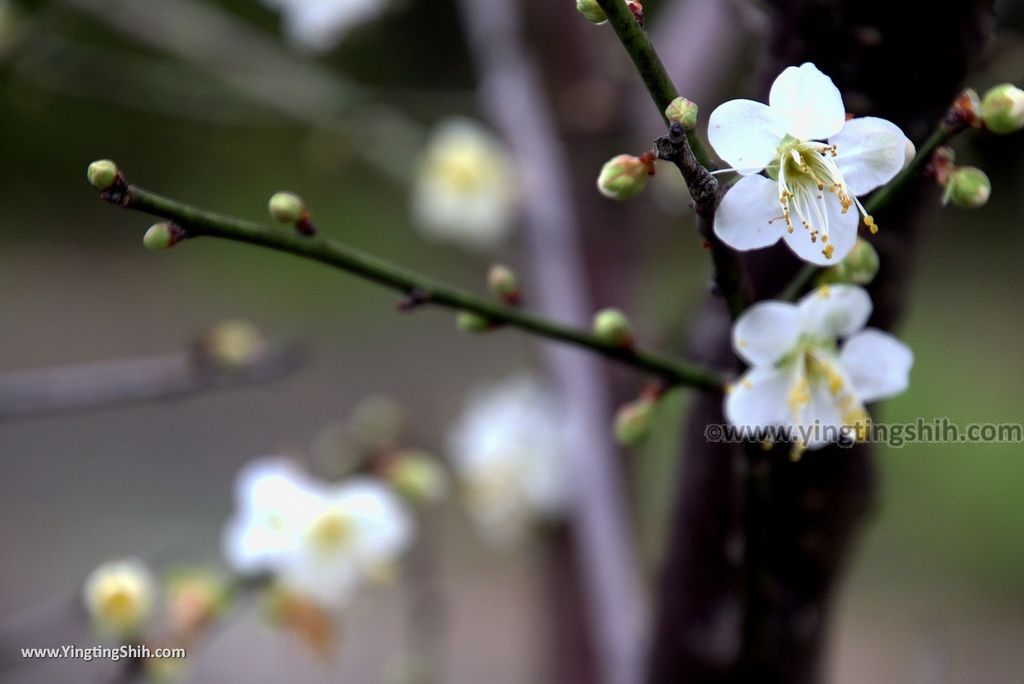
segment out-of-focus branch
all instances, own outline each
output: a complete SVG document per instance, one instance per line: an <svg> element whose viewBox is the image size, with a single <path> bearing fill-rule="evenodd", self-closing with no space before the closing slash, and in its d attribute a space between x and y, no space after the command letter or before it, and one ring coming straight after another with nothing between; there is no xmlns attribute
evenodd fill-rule
<svg viewBox="0 0 1024 684"><path fill-rule="evenodd" d="M250 362L226 368L204 362L202 356L193 351L152 357L111 360L70 366L14 371L0 374L0 421L87 410L118 404L176 399L207 392L230 389L271 381L294 371L303 363L304 354L295 343L273 342Z"/></svg>
<svg viewBox="0 0 1024 684"><path fill-rule="evenodd" d="M579 220L570 189L567 158L555 128L536 67L524 45L517 3L500 0L461 0L462 13L478 72L483 107L511 145L526 183L524 211L532 269L538 286L541 307L547 315L584 323L592 311L583 264ZM647 607L615 452L607 436L611 410L609 391L601 369L594 359L565 349L548 349L548 361L566 402L573 448L568 450L575 484L572 514L572 539L576 549L576 565L582 574L584 604L587 608L599 680L611 684L630 684L638 679Z"/></svg>

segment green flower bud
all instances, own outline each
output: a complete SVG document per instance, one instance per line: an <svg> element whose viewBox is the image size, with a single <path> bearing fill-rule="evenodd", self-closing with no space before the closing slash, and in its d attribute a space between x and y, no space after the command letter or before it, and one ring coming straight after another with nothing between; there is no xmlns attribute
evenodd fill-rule
<svg viewBox="0 0 1024 684"><path fill-rule="evenodd" d="M958 207L967 208L978 208L984 206L988 201L991 191L991 184L986 174L981 170L975 167L958 167L950 173L943 199L944 204L951 202Z"/></svg>
<svg viewBox="0 0 1024 684"><path fill-rule="evenodd" d="M602 341L619 346L628 347L632 345L634 340L634 335L631 324L626 315L620 310L616 308L605 308L595 314L593 322L593 331Z"/></svg>
<svg viewBox="0 0 1024 684"><path fill-rule="evenodd" d="M288 224L295 224L302 220L306 215L306 206L302 199L296 194L289 192L278 192L273 195L269 202L269 210L272 217L278 222Z"/></svg>
<svg viewBox="0 0 1024 684"><path fill-rule="evenodd" d="M823 270L818 280L819 284L825 284L846 283L860 285L868 285L876 276L880 266L880 262L878 254L874 247L866 240L858 238L853 248L847 256L839 263Z"/></svg>
<svg viewBox="0 0 1024 684"><path fill-rule="evenodd" d="M622 154L615 157L604 164L597 182L597 186L601 194L612 199L621 200L627 200L636 196L644 189L652 167L636 156Z"/></svg>
<svg viewBox="0 0 1024 684"><path fill-rule="evenodd" d="M686 130L692 130L696 125L699 108L697 104L684 97L676 97L668 106L665 111L666 118L671 122L679 122Z"/></svg>
<svg viewBox="0 0 1024 684"><path fill-rule="evenodd" d="M456 321L456 325L459 330L463 332L474 333L479 333L491 330L493 326L490 320L478 314L467 311L461 311L457 314Z"/></svg>
<svg viewBox="0 0 1024 684"><path fill-rule="evenodd" d="M170 248L182 240L186 237L185 232L178 225L171 222L161 222L154 224L148 228L144 235L143 240L144 247L152 251L162 251Z"/></svg>
<svg viewBox="0 0 1024 684"><path fill-rule="evenodd" d="M653 430L655 419L656 401L646 397L641 398L620 407L616 414L614 421L614 431L617 442L621 445L629 448L639 446L649 437Z"/></svg>
<svg viewBox="0 0 1024 684"><path fill-rule="evenodd" d="M994 87L985 94L981 104L981 116L987 128L994 133L1003 134L1011 133L1024 128L1024 91L1012 84L1006 83Z"/></svg>
<svg viewBox="0 0 1024 684"><path fill-rule="evenodd" d="M604 11L596 0L576 0L576 8L587 20L596 25L604 24L607 20L607 17Z"/></svg>
<svg viewBox="0 0 1024 684"><path fill-rule="evenodd" d="M99 190L104 191L112 187L118 178L119 170L117 166L113 161L104 159L92 162L88 167L87 172L87 177L90 184L95 188Z"/></svg>
<svg viewBox="0 0 1024 684"><path fill-rule="evenodd" d="M427 453L419 451L400 452L386 467L384 473L386 478L398 492L414 503L419 504L432 504L441 501L448 491L448 480L444 470L436 458Z"/></svg>
<svg viewBox="0 0 1024 684"><path fill-rule="evenodd" d="M489 270L487 278L488 286L492 293L505 303L511 305L516 305L520 302L521 294L518 278L512 270L501 264L493 264Z"/></svg>

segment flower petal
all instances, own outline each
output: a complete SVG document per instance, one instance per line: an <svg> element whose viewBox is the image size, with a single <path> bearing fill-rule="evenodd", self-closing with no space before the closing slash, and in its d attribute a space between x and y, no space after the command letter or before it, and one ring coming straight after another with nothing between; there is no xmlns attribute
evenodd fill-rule
<svg viewBox="0 0 1024 684"><path fill-rule="evenodd" d="M800 313L796 305L780 301L764 301L753 305L738 318L733 328L732 337L733 347L737 354L753 366L771 366L792 349L802 333L801 318Z"/></svg>
<svg viewBox="0 0 1024 684"><path fill-rule="evenodd" d="M789 420L788 409L788 400L792 375L788 370L772 367L756 367L744 374L732 387L725 398L724 413L727 420L734 426L755 428L787 424Z"/></svg>
<svg viewBox="0 0 1024 684"><path fill-rule="evenodd" d="M375 563L391 561L408 547L412 540L413 532L413 520L396 494L381 482L369 477L352 477L340 484L330 496L331 503L352 517L357 530L355 551L363 562Z"/></svg>
<svg viewBox="0 0 1024 684"><path fill-rule="evenodd" d="M814 450L835 442L840 435L843 424L839 408L835 398L824 383L820 383L813 389L810 403L803 409L799 431L799 435L806 440L805 449Z"/></svg>
<svg viewBox="0 0 1024 684"><path fill-rule="evenodd" d="M832 285L821 287L802 298L797 304L803 322L803 332L819 340L833 340L847 336L863 328L872 312L872 302L866 291L858 286L850 285Z"/></svg>
<svg viewBox="0 0 1024 684"><path fill-rule="evenodd" d="M863 117L846 122L841 131L830 138L829 142L837 147L836 163L842 173L851 193L856 196L861 196L888 182L903 168L906 162L907 138L895 124L881 118Z"/></svg>
<svg viewBox="0 0 1024 684"><path fill-rule="evenodd" d="M742 177L724 196L717 210L714 225L715 234L730 247L743 251L767 247L777 242L785 230L785 224L781 217L781 207L778 200L778 186L776 182L759 175Z"/></svg>
<svg viewBox="0 0 1024 684"><path fill-rule="evenodd" d="M857 333L846 340L839 354L839 363L850 379L854 392L862 402L869 402L899 394L906 390L909 384L909 373L914 361L913 353L908 346L893 336L877 330L869 328Z"/></svg>
<svg viewBox="0 0 1024 684"><path fill-rule="evenodd" d="M775 80L770 91L769 104L773 114L785 122L786 132L802 140L822 140L834 135L843 128L845 120L845 109L840 92L829 77L822 73L813 63L805 63L799 67L788 67Z"/></svg>
<svg viewBox="0 0 1024 684"><path fill-rule="evenodd" d="M826 193L824 197L824 206L828 221L828 242L822 241L820 233L816 240L812 241L810 233L794 218L794 230L790 232L784 229L782 235L788 245L796 255L805 261L822 266L832 266L842 260L853 248L856 242L860 217L858 212L852 208L843 213L841 204L834 194ZM832 245L831 257L825 255L825 251L826 245Z"/></svg>
<svg viewBox="0 0 1024 684"><path fill-rule="evenodd" d="M777 156L779 144L786 133L784 123L764 104L750 100L739 99L725 102L714 110L709 118L708 131L709 142L720 157L742 174L756 173L765 167Z"/></svg>

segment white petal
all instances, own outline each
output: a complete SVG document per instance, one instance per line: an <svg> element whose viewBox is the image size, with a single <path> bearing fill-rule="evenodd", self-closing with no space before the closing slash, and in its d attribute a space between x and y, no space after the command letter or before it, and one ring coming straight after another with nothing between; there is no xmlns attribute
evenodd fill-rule
<svg viewBox="0 0 1024 684"><path fill-rule="evenodd" d="M715 234L724 242L735 249L744 251L766 247L776 243L785 231L785 223L781 218L781 206L778 200L778 186L776 182L758 175L742 177L724 196L716 212L714 227Z"/></svg>
<svg viewBox="0 0 1024 684"><path fill-rule="evenodd" d="M771 367L760 367L752 369L745 374L732 386L725 399L724 412L726 418L733 426L755 428L786 424L789 420L788 401L792 374L787 370Z"/></svg>
<svg viewBox="0 0 1024 684"><path fill-rule="evenodd" d="M769 104L774 114L785 122L786 132L802 140L819 140L831 137L843 128L845 120L845 109L840 92L831 79L809 62L797 67L788 67L775 80L770 90Z"/></svg>
<svg viewBox="0 0 1024 684"><path fill-rule="evenodd" d="M814 450L835 442L838 437L843 426L840 411L835 398L829 391L825 383L819 383L813 390L810 404L803 409L801 418L800 433L807 441L805 447L809 450Z"/></svg>
<svg viewBox="0 0 1024 684"><path fill-rule="evenodd" d="M225 527L222 539L222 551L229 567L242 574L252 574L277 570L285 557L294 550L298 542L297 532L281 527L269 524L265 521L251 516L235 516Z"/></svg>
<svg viewBox="0 0 1024 684"><path fill-rule="evenodd" d="M831 340L847 336L863 328L872 312L872 301L864 289L851 285L831 285L821 287L805 296L798 304L803 325L803 332L819 340Z"/></svg>
<svg viewBox="0 0 1024 684"><path fill-rule="evenodd" d="M709 118L708 131L709 141L717 154L732 167L744 174L756 173L768 165L777 155L779 145L786 132L782 121L774 115L768 106L751 100L739 99L725 102L714 110Z"/></svg>
<svg viewBox="0 0 1024 684"><path fill-rule="evenodd" d="M794 218L794 229L792 233L784 229L782 235L788 245L796 255L805 261L822 266L829 266L837 264L851 251L856 242L860 217L857 211L852 207L843 214L841 204L834 194L826 193L824 199L829 224L828 243L822 241L820 233L817 240L812 241L809 232ZM826 256L824 250L827 243L832 245L831 258Z"/></svg>
<svg viewBox="0 0 1024 684"><path fill-rule="evenodd" d="M346 557L335 554L326 557L311 553L293 555L278 577L284 586L314 601L321 606L327 608L334 608L343 605L358 586L361 578L361 571L351 556Z"/></svg>
<svg viewBox="0 0 1024 684"><path fill-rule="evenodd" d="M412 540L414 522L399 498L391 489L375 479L367 477L355 477L343 482L329 497L332 504L351 516L357 529L356 552L362 561L372 564L391 561L408 547Z"/></svg>
<svg viewBox="0 0 1024 684"><path fill-rule="evenodd" d="M873 117L862 117L847 122L839 133L831 137L829 142L837 146L837 154L835 161L842 173L851 193L855 196L861 196L890 181L905 166L908 140L896 125L886 120Z"/></svg>
<svg viewBox="0 0 1024 684"><path fill-rule="evenodd" d="M913 363L913 354L909 347L892 335L870 328L857 333L846 340L839 354L839 363L850 379L856 396L864 403L900 394L909 386L909 373Z"/></svg>
<svg viewBox="0 0 1024 684"><path fill-rule="evenodd" d="M793 348L802 332L801 318L798 308L793 304L780 301L764 301L753 305L740 316L733 327L732 338L733 346L736 353L753 366L769 366L774 364Z"/></svg>

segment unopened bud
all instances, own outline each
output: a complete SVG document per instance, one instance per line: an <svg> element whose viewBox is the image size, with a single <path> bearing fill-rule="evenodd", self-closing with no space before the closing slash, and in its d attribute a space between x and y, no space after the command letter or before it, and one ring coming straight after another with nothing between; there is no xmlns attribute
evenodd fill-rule
<svg viewBox="0 0 1024 684"><path fill-rule="evenodd" d="M594 317L593 326L594 332L602 341L619 346L628 347L633 344L634 338L632 327L627 317L621 310L614 308L607 308L599 311Z"/></svg>
<svg viewBox="0 0 1024 684"><path fill-rule="evenodd" d="M229 592L225 578L210 570L202 568L181 568L173 571L167 578L166 599L167 622L175 634L186 638L194 636L227 607Z"/></svg>
<svg viewBox="0 0 1024 684"><path fill-rule="evenodd" d="M981 104L981 115L985 125L990 131L1000 134L1005 134L1014 132L1024 128L1024 91L1012 84L1006 83L994 87L986 93Z"/></svg>
<svg viewBox="0 0 1024 684"><path fill-rule="evenodd" d="M233 370L246 367L257 361L266 352L266 340L258 329L247 321L239 319L230 319L222 322L212 328L200 337L197 343L197 349L200 359L224 370Z"/></svg>
<svg viewBox="0 0 1024 684"><path fill-rule="evenodd" d="M874 247L866 240L859 238L850 252L839 264L823 269L818 281L821 284L829 284L844 283L860 285L869 285L877 274L880 266L880 262L878 254Z"/></svg>
<svg viewBox="0 0 1024 684"><path fill-rule="evenodd" d="M385 468L384 476L398 492L414 503L419 504L432 504L441 501L448 492L448 480L444 470L436 458L427 453L418 451L410 451L397 454Z"/></svg>
<svg viewBox="0 0 1024 684"><path fill-rule="evenodd" d="M104 159L92 162L87 169L87 177L90 184L95 188L102 191L107 190L113 186L117 180L119 172L117 165L113 161Z"/></svg>
<svg viewBox="0 0 1024 684"><path fill-rule="evenodd" d="M107 634L120 637L127 637L137 634L152 613L156 597L155 580L146 565L135 559L108 562L99 566L88 576L83 589L83 600L89 615L96 627Z"/></svg>
<svg viewBox="0 0 1024 684"><path fill-rule="evenodd" d="M306 216L306 207L304 201L296 194L289 192L277 192L270 198L269 205L269 210L271 215L276 221L287 224L296 224Z"/></svg>
<svg viewBox="0 0 1024 684"><path fill-rule="evenodd" d="M951 202L958 207L967 208L978 208L984 206L988 201L991 191L991 184L986 174L977 167L959 167L950 173L943 198L943 204Z"/></svg>
<svg viewBox="0 0 1024 684"><path fill-rule="evenodd" d="M699 108L697 104L684 97L676 97L668 106L665 111L665 115L669 122L679 122L685 129L690 130L696 126Z"/></svg>
<svg viewBox="0 0 1024 684"><path fill-rule="evenodd" d="M512 270L501 264L493 264L489 270L487 277L488 286L492 293L508 305L519 305L521 298L521 293L518 278Z"/></svg>
<svg viewBox="0 0 1024 684"><path fill-rule="evenodd" d="M461 311L457 314L456 321L456 325L459 331L470 333L479 333L489 331L494 327L490 320L485 317L473 312L465 311Z"/></svg>
<svg viewBox="0 0 1024 684"><path fill-rule="evenodd" d="M607 20L607 17L604 11L596 0L576 0L576 8L587 20L596 25L604 24Z"/></svg>
<svg viewBox="0 0 1024 684"><path fill-rule="evenodd" d="M636 156L623 154L615 157L603 165L597 182L597 186L601 194L612 199L621 200L631 199L643 191L652 168L650 164Z"/></svg>
<svg viewBox="0 0 1024 684"><path fill-rule="evenodd" d="M947 122L957 127L963 126L980 127L982 122L980 111L981 107L978 95L973 89L967 88L958 95L950 109L947 116Z"/></svg>
<svg viewBox="0 0 1024 684"><path fill-rule="evenodd" d="M656 402L648 397L642 397L620 407L616 414L614 424L615 437L618 443L625 447L635 447L640 445L650 436L655 422Z"/></svg>
<svg viewBox="0 0 1024 684"><path fill-rule="evenodd" d="M162 251L170 248L187 237L185 232L181 227L174 223L170 222L160 222L149 227L145 233L143 239L143 243L144 247L152 251Z"/></svg>

